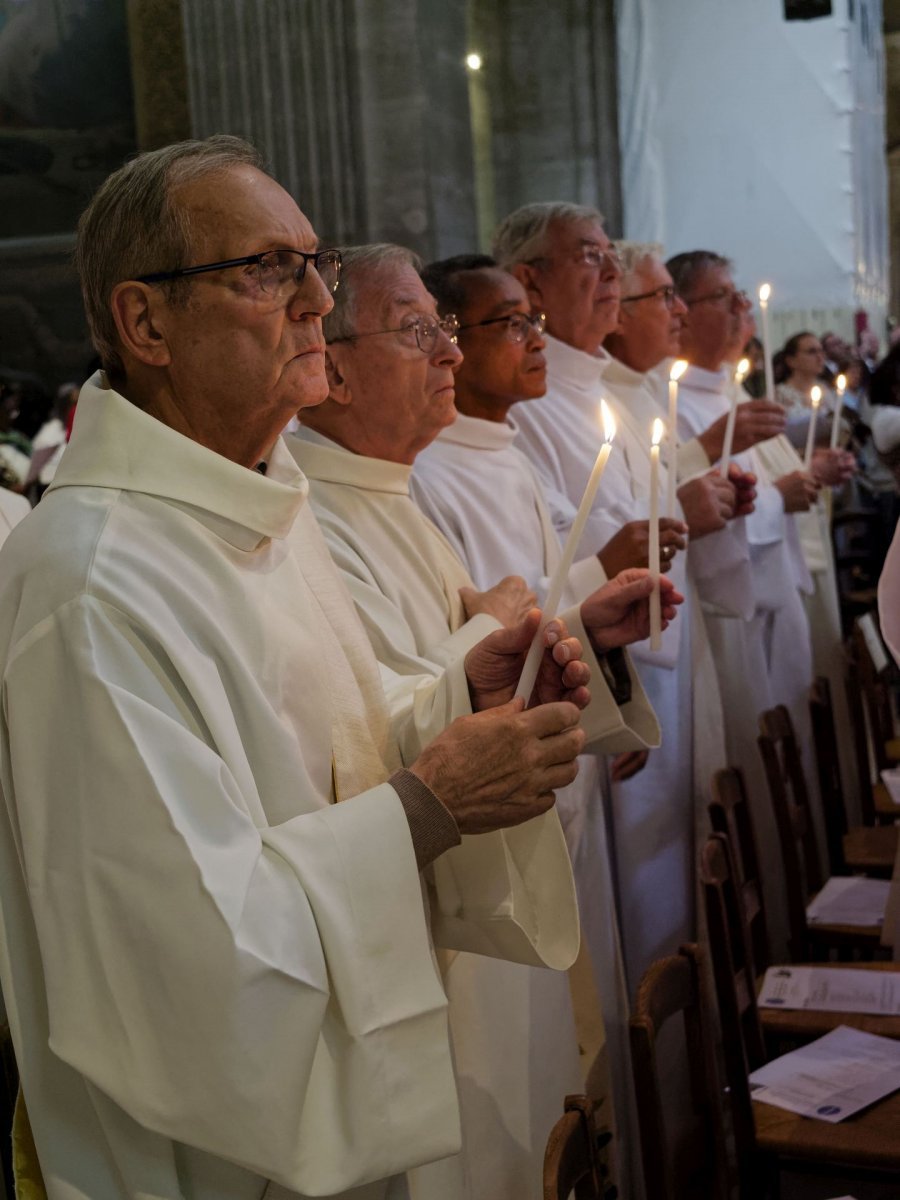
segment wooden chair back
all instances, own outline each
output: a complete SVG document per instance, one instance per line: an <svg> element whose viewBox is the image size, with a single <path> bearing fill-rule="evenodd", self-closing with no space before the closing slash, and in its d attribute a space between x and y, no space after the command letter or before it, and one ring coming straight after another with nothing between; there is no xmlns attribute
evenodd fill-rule
<svg viewBox="0 0 900 1200"><path fill-rule="evenodd" d="M639 985L630 1026L631 1045L646 1193L655 1200L686 1200L687 1196L705 1200L726 1200L730 1193L725 1133L722 1111L723 1093L715 1063L715 1025L703 978L704 956L698 945L685 945L677 955L658 960L647 969ZM696 1169L687 1180L681 1177L669 1151L655 1047L660 1030L669 1020L682 1016L691 1076L692 1101L695 1112L702 1120L706 1144L698 1148Z"/></svg>
<svg viewBox="0 0 900 1200"><path fill-rule="evenodd" d="M844 837L849 831L841 781L833 707L829 679L818 675L811 686L809 694L809 704L818 781L824 816L830 875L839 875L847 873L843 844Z"/></svg>
<svg viewBox="0 0 900 1200"><path fill-rule="evenodd" d="M864 825L873 826L876 822L876 815L866 715L863 698L863 686L857 652L852 640L845 644L845 693L851 721L862 821Z"/></svg>
<svg viewBox="0 0 900 1200"><path fill-rule="evenodd" d="M736 881L750 943L754 972L759 977L770 964L771 957L758 854L753 825L742 772L736 768L726 768L715 772L712 781L712 798L708 807L712 830L727 836L732 850L736 871Z"/></svg>
<svg viewBox="0 0 900 1200"><path fill-rule="evenodd" d="M546 1147L543 1168L543 1200L568 1200L574 1190L576 1200L613 1200L615 1193L609 1182L608 1156L604 1149L609 1141L609 1133L597 1130L594 1101L583 1095L570 1095L565 1098L564 1113L551 1130Z"/></svg>
<svg viewBox="0 0 900 1200"><path fill-rule="evenodd" d="M802 761L788 710L782 704L760 715L761 734L758 739L779 839L788 913L790 954L793 962L808 962L809 954L806 915L806 906L811 895L819 890L823 884Z"/></svg>
<svg viewBox="0 0 900 1200"><path fill-rule="evenodd" d="M703 891L710 951L721 1030L723 1058L731 1105L732 1131L742 1200L753 1200L766 1193L768 1173L756 1150L755 1129L748 1074L765 1061L765 1049L754 988L746 973L747 945L742 943L739 920L734 919L737 905L733 866L727 840L722 834L713 834L701 849L699 874Z"/></svg>
<svg viewBox="0 0 900 1200"><path fill-rule="evenodd" d="M855 621L851 639L858 671L858 681L863 702L877 770L879 772L891 765L886 752L886 744L894 735L889 685L891 673L891 661L885 648L874 615L869 612Z"/></svg>

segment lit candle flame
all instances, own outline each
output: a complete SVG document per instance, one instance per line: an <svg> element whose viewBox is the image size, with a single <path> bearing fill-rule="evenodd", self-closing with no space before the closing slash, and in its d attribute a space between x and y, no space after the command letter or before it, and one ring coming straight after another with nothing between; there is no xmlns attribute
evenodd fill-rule
<svg viewBox="0 0 900 1200"><path fill-rule="evenodd" d="M811 390L810 396L812 408L814 409L818 408L822 397L822 388L815 384Z"/></svg>
<svg viewBox="0 0 900 1200"><path fill-rule="evenodd" d="M741 359L737 365L735 372L735 380L738 384L742 383L749 372L750 368L750 360L746 357Z"/></svg>
<svg viewBox="0 0 900 1200"><path fill-rule="evenodd" d="M842 397L846 389L846 378L844 374L840 374L837 376L836 383L837 391Z"/></svg>
<svg viewBox="0 0 900 1200"><path fill-rule="evenodd" d="M662 440L665 428L661 418L655 418L652 427L652 445L658 446Z"/></svg>
<svg viewBox="0 0 900 1200"><path fill-rule="evenodd" d="M605 401L601 398L600 407L601 419L604 431L604 438L607 443L611 443L616 433L616 423L612 413Z"/></svg>
<svg viewBox="0 0 900 1200"><path fill-rule="evenodd" d="M771 294L771 284L765 283L759 287L759 301L762 306L767 304Z"/></svg>
<svg viewBox="0 0 900 1200"><path fill-rule="evenodd" d="M674 362L670 371L670 380L677 381L684 373L688 366L687 360L679 359Z"/></svg>

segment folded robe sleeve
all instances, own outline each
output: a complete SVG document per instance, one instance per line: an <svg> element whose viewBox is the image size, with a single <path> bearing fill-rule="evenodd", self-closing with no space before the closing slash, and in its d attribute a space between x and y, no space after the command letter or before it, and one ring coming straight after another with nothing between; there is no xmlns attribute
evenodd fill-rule
<svg viewBox="0 0 900 1200"><path fill-rule="evenodd" d="M336 806L324 806L321 797L298 796L298 815L270 828L259 796L247 793L243 746L214 739L203 714L225 694L193 695L163 649L109 605L81 596L48 618L15 649L4 677L3 710L12 748L2 790L17 801L13 819L45 977L50 1050L144 1128L233 1162L304 1194L327 1195L454 1152L459 1142L455 1090L446 1033L446 1002L431 956L419 879L405 815L396 792L386 783ZM35 730L52 730L51 748Z"/></svg>

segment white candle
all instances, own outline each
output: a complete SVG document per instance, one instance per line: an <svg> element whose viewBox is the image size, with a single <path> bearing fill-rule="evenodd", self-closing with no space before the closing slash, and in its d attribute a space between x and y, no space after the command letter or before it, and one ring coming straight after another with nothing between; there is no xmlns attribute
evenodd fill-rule
<svg viewBox="0 0 900 1200"><path fill-rule="evenodd" d="M770 284L765 283L759 287L759 301L761 317L761 329L764 355L765 385L766 397L770 400L775 400L775 390L773 364L768 314L768 304L772 289Z"/></svg>
<svg viewBox="0 0 900 1200"><path fill-rule="evenodd" d="M831 450L838 448L839 437L840 433L840 425L844 394L846 390L846 377L842 374L838 374L836 382L837 397L833 413L830 443Z"/></svg>
<svg viewBox="0 0 900 1200"><path fill-rule="evenodd" d="M649 571L654 586L650 596L650 651L659 651L661 647L660 559L659 520L659 446L663 433L663 422L658 418L653 422L651 453L649 527Z"/></svg>
<svg viewBox="0 0 900 1200"><path fill-rule="evenodd" d="M544 631L548 623L556 616L562 595L587 519L590 514L601 478L611 451L612 442L616 429L614 419L605 401L601 400L600 408L605 440L599 452L581 500L579 508L562 552L560 560L550 582L540 624L528 652L516 692L516 697L524 697L527 703L533 690L544 648Z"/></svg>
<svg viewBox="0 0 900 1200"><path fill-rule="evenodd" d="M811 389L811 410L805 451L804 468L808 473L811 469L814 450L816 427L819 406L821 401L822 393L820 386L816 385Z"/></svg>
<svg viewBox="0 0 900 1200"><path fill-rule="evenodd" d="M677 461L678 457L677 434L678 381L688 366L687 360L679 359L673 365L670 372L668 397L669 401L668 416L668 466L666 515L672 518L676 518Z"/></svg>
<svg viewBox="0 0 900 1200"><path fill-rule="evenodd" d="M750 363L747 358L742 358L736 367L734 378L736 386L732 391L732 399L724 436L721 463L723 477L727 478L732 452L737 409L740 398L740 386L749 371Z"/></svg>

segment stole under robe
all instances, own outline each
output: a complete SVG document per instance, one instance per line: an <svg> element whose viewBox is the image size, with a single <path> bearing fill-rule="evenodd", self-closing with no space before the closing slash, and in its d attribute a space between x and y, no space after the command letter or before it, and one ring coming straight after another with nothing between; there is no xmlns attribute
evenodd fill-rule
<svg viewBox="0 0 900 1200"><path fill-rule="evenodd" d="M444 992L434 961L423 891L405 812L387 778L402 761L396 735L413 756L440 708L451 718L466 687L462 671L449 667L416 737L412 702L392 725L373 654L309 509L307 483L280 441L264 476L234 464L155 420L114 392L100 373L82 389L73 436L52 488L2 549L3 724L0 728L0 973L23 1087L49 1199L286 1200L317 1196L356 1200L401 1200L409 1167L457 1153L459 1124ZM430 888L437 945L480 946L533 962L538 939L566 966L578 947L572 886L558 869L536 888L517 855L546 863L542 838L523 848L493 833L450 850Z"/></svg>
<svg viewBox="0 0 900 1200"><path fill-rule="evenodd" d="M458 414L456 421L417 457L411 480L411 495L422 510L446 536L479 588L486 589L505 575L520 574L536 591L541 604L562 553L538 477L528 460L513 444L515 429L508 423L492 422ZM556 795L573 864L583 931L602 1012L619 1145L618 1180L621 1195L635 1196L640 1185L632 1176L640 1173L637 1115L634 1101L628 1025L630 1009L619 935L603 797L608 788L605 766L595 755L604 748L601 741L592 755L582 755L578 780ZM607 580L595 554L574 564L562 605L589 594ZM648 744L656 729L647 721L648 714L633 713L636 749ZM627 709L634 710L640 701L635 697Z"/></svg>
<svg viewBox="0 0 900 1200"><path fill-rule="evenodd" d="M546 1137L559 1114L566 1089L583 1088L567 976L492 960L479 954L463 953L442 957L463 1128L463 1153L410 1173L412 1200L516 1200L540 1196L540 1169ZM466 622L457 588L472 584L467 572L439 531L423 517L408 495L410 467L356 455L304 428L286 441L311 485L311 502L334 560L346 582L379 660L396 673L429 671L439 673L460 660L497 623L483 615ZM503 833L520 868L525 891L559 894L572 875L558 815L554 811ZM604 686L596 662L592 675L593 701L582 717L589 738L627 733L620 711ZM544 921L534 935L534 963L566 968L552 921ZM570 629L587 646L587 635L571 613ZM432 868L436 878L443 878L445 855Z"/></svg>

